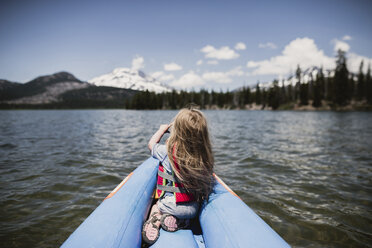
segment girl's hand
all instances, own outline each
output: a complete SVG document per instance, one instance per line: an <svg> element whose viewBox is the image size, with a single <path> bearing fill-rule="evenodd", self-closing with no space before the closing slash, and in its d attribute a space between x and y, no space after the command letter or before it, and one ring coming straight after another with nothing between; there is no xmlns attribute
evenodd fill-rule
<svg viewBox="0 0 372 248"><path fill-rule="evenodd" d="M163 133L167 132L169 128L171 125L169 124L162 124L161 126L160 124L159 131L161 131Z"/></svg>
<svg viewBox="0 0 372 248"><path fill-rule="evenodd" d="M162 137L167 130L168 130L171 125L172 124L161 124L157 132L152 136L148 144L148 147L150 151L151 151L154 145L159 142Z"/></svg>

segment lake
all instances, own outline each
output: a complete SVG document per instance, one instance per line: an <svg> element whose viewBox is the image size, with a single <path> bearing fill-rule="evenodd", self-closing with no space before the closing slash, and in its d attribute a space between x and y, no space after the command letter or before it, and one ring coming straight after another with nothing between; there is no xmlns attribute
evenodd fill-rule
<svg viewBox="0 0 372 248"><path fill-rule="evenodd" d="M215 171L244 201L293 247L372 247L372 112L301 112L279 111L221 111L203 111L208 118L215 156ZM150 156L146 143L161 124L170 122L176 111L83 110L0 111L0 239L2 247L58 247L103 200L122 179Z"/></svg>

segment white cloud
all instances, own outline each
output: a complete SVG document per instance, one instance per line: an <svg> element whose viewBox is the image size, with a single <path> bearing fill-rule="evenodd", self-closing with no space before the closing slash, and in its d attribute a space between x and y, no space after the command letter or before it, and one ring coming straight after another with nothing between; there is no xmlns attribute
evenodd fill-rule
<svg viewBox="0 0 372 248"><path fill-rule="evenodd" d="M150 75L159 81L162 82L174 80L175 78L173 74L167 74L162 71L158 71L153 73Z"/></svg>
<svg viewBox="0 0 372 248"><path fill-rule="evenodd" d="M193 71L189 71L189 72L183 75L178 79L173 81L170 85L176 87L184 88L188 88L196 86L200 86L205 84L205 81L198 75Z"/></svg>
<svg viewBox="0 0 372 248"><path fill-rule="evenodd" d="M352 40L352 37L348 35L346 35L342 37L342 40L347 41Z"/></svg>
<svg viewBox="0 0 372 248"><path fill-rule="evenodd" d="M142 56L138 56L138 54L132 61L132 69L134 70L138 70L143 69L145 65L144 64L144 58Z"/></svg>
<svg viewBox="0 0 372 248"><path fill-rule="evenodd" d="M280 55L271 58L266 60L258 61L248 61L247 66L249 68L254 68L251 75L285 75L292 71L294 71L298 64L303 68L307 68L311 66L323 66L324 69L333 69L335 66L335 58L326 56L322 50L318 49L313 39L305 37L306 38L298 38L290 42L284 49Z"/></svg>
<svg viewBox="0 0 372 248"><path fill-rule="evenodd" d="M235 49L238 50L246 50L246 46L243 42L239 42L235 45Z"/></svg>
<svg viewBox="0 0 372 248"><path fill-rule="evenodd" d="M276 49L277 47L274 43L270 42L266 42L268 43L259 43L258 47L261 48L263 48Z"/></svg>
<svg viewBox="0 0 372 248"><path fill-rule="evenodd" d="M202 75L202 76L204 80L209 81L220 83L228 83L232 82L232 80L226 73L222 72L207 72Z"/></svg>
<svg viewBox="0 0 372 248"><path fill-rule="evenodd" d="M232 82L232 78L231 77L243 76L244 75L244 71L243 73L241 66L239 66L227 72L207 72L202 75L202 77L204 80L218 83L230 83Z"/></svg>
<svg viewBox="0 0 372 248"><path fill-rule="evenodd" d="M208 59L207 64L214 65L216 65L220 63L216 60L209 60Z"/></svg>
<svg viewBox="0 0 372 248"><path fill-rule="evenodd" d="M173 62L172 63L166 64L164 64L164 70L167 71L175 71L182 70L182 66L179 65Z"/></svg>
<svg viewBox="0 0 372 248"><path fill-rule="evenodd" d="M252 76L257 75L269 75L284 76L291 72L294 72L298 64L304 69L314 66L323 66L324 69L335 69L335 57L330 57L324 54L324 52L317 47L313 39L307 38L298 38L290 42L284 49L280 55L272 57L270 59L259 61L247 61L247 67L254 70L248 74ZM346 54L347 58L347 64L349 71L356 73L359 71L360 62L364 60L364 72L367 71L369 62L372 66L372 59L364 56L350 52ZM349 44L340 40L335 39L330 42L334 44L334 51L340 49L347 52L351 49ZM346 41L348 38L343 37Z"/></svg>
<svg viewBox="0 0 372 248"><path fill-rule="evenodd" d="M367 73L368 67L370 64L372 67L372 58L370 58L353 53L349 53L347 59L347 64L349 71L356 72L354 73L359 72L359 67L362 60L363 60L364 64L363 71L365 73Z"/></svg>
<svg viewBox="0 0 372 248"><path fill-rule="evenodd" d="M202 65L203 64L203 60L198 60L196 64L197 65Z"/></svg>
<svg viewBox="0 0 372 248"><path fill-rule="evenodd" d="M228 75L231 76L243 76L244 74L244 73L241 66L237 66L239 67L236 67L233 69L227 72Z"/></svg>
<svg viewBox="0 0 372 248"><path fill-rule="evenodd" d="M333 39L335 40L332 40L332 42L334 45L334 51L337 52L339 50L343 50L341 51L347 52L351 49L350 48L349 44L343 41L337 39Z"/></svg>
<svg viewBox="0 0 372 248"><path fill-rule="evenodd" d="M206 58L209 58L221 60L229 60L238 58L240 55L233 50L228 47L229 46L224 46L218 49L210 45L206 45L208 46L203 47L200 51L204 53Z"/></svg>

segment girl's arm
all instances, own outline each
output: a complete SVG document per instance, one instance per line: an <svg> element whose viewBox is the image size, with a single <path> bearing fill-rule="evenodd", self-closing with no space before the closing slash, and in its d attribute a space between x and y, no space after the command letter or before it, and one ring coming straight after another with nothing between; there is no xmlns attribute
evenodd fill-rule
<svg viewBox="0 0 372 248"><path fill-rule="evenodd" d="M162 126L161 124L157 132L153 135L148 143L148 147L151 152L153 147L153 146L160 141L160 140L166 131L169 129L170 125L171 124L163 124Z"/></svg>

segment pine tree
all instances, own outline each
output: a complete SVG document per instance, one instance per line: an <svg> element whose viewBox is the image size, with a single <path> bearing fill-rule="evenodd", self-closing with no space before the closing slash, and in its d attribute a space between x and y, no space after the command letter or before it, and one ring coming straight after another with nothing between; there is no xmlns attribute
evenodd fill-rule
<svg viewBox="0 0 372 248"><path fill-rule="evenodd" d="M297 99L300 98L300 105L308 105L308 91L309 87L308 84L302 83L301 82L301 70L299 65L297 65L296 74L296 95L299 96L295 98Z"/></svg>
<svg viewBox="0 0 372 248"><path fill-rule="evenodd" d="M358 100L362 100L365 96L365 86L363 70L364 61L362 60L360 64L358 76L357 89L357 98Z"/></svg>
<svg viewBox="0 0 372 248"><path fill-rule="evenodd" d="M311 100L309 99L313 100L314 98L314 80L312 72L310 74L310 81L307 83L308 87L308 99Z"/></svg>
<svg viewBox="0 0 372 248"><path fill-rule="evenodd" d="M237 100L236 98L236 100L239 107L242 108L243 108L245 104L244 101L245 90L246 90L245 86L243 86L243 87L236 95Z"/></svg>
<svg viewBox="0 0 372 248"><path fill-rule="evenodd" d="M268 91L263 88L261 92L261 96L260 100L261 98L262 109L264 109L268 103Z"/></svg>
<svg viewBox="0 0 372 248"><path fill-rule="evenodd" d="M348 89L347 94L348 92L347 97L350 101L351 100L356 97L357 93L357 82L355 82L353 75L354 74L349 73L348 82Z"/></svg>
<svg viewBox="0 0 372 248"><path fill-rule="evenodd" d="M341 105L342 106L348 104L348 103L350 99L350 94L349 79L348 77L349 75L346 63L346 59L345 52L339 49L336 62L336 68L333 85L333 103L337 105Z"/></svg>
<svg viewBox="0 0 372 248"><path fill-rule="evenodd" d="M317 108L321 106L322 95L321 90L322 92L322 82L320 81L324 80L321 78L323 77L322 73L322 69L318 72L316 80L314 84L313 91L313 101L312 105Z"/></svg>
<svg viewBox="0 0 372 248"><path fill-rule="evenodd" d="M372 104L372 83L371 70L371 66L369 63L368 70L366 76L366 97L369 104Z"/></svg>
<svg viewBox="0 0 372 248"><path fill-rule="evenodd" d="M300 97L300 93L301 77L301 70L299 65L297 65L296 73L296 77L295 92L295 101L297 101Z"/></svg>
<svg viewBox="0 0 372 248"><path fill-rule="evenodd" d="M256 88L255 97L255 101L257 105L263 104L262 103L262 99L260 98L262 98L260 89L259 84L260 83L257 83Z"/></svg>
<svg viewBox="0 0 372 248"><path fill-rule="evenodd" d="M200 108L203 109L204 109L206 104L207 104L208 95L208 91L204 90L206 89L201 89L199 95L200 93Z"/></svg>
<svg viewBox="0 0 372 248"><path fill-rule="evenodd" d="M252 103L251 91L249 87L247 87L245 92L244 99L244 104L248 104Z"/></svg>
<svg viewBox="0 0 372 248"><path fill-rule="evenodd" d="M275 110L279 107L280 103L280 89L278 85L278 81L276 80L275 79L272 85L274 85L269 89L268 98L268 105L274 110Z"/></svg>
<svg viewBox="0 0 372 248"><path fill-rule="evenodd" d="M301 84L300 85L300 105L308 105L308 90L309 88L307 83L303 83Z"/></svg>
<svg viewBox="0 0 372 248"><path fill-rule="evenodd" d="M294 91L292 84L289 84L287 87L287 92L288 92L287 94L288 98L287 98L289 102L293 102L295 98L294 99L294 95L293 91Z"/></svg>
<svg viewBox="0 0 372 248"><path fill-rule="evenodd" d="M334 83L333 83L334 81L332 76L331 78L331 73L329 70L328 75L325 81L325 96L324 98L328 101L333 101L333 94L334 90L333 87Z"/></svg>
<svg viewBox="0 0 372 248"><path fill-rule="evenodd" d="M289 100L288 94L287 93L287 89L284 84L284 80L283 79L282 83L280 95L280 104L283 104L288 102Z"/></svg>
<svg viewBox="0 0 372 248"><path fill-rule="evenodd" d="M320 98L321 100L325 99L326 95L325 91L326 89L326 85L325 78L323 72L323 67L321 67L317 75L317 80L319 81L320 93Z"/></svg>
<svg viewBox="0 0 372 248"><path fill-rule="evenodd" d="M211 101L212 105L216 105L218 101L218 93L213 90L212 90L211 94L211 98L212 100Z"/></svg>
<svg viewBox="0 0 372 248"><path fill-rule="evenodd" d="M172 92L170 96L170 108L173 109L177 109L177 99L176 101L177 92L174 90L172 90Z"/></svg>
<svg viewBox="0 0 372 248"><path fill-rule="evenodd" d="M217 93L217 103L218 107L222 108L224 106L225 100L225 96L221 89L219 93Z"/></svg>
<svg viewBox="0 0 372 248"><path fill-rule="evenodd" d="M224 104L228 106L231 106L233 108L237 107L235 106L233 93L231 93L228 89L226 93L223 94L225 95L224 100Z"/></svg>

